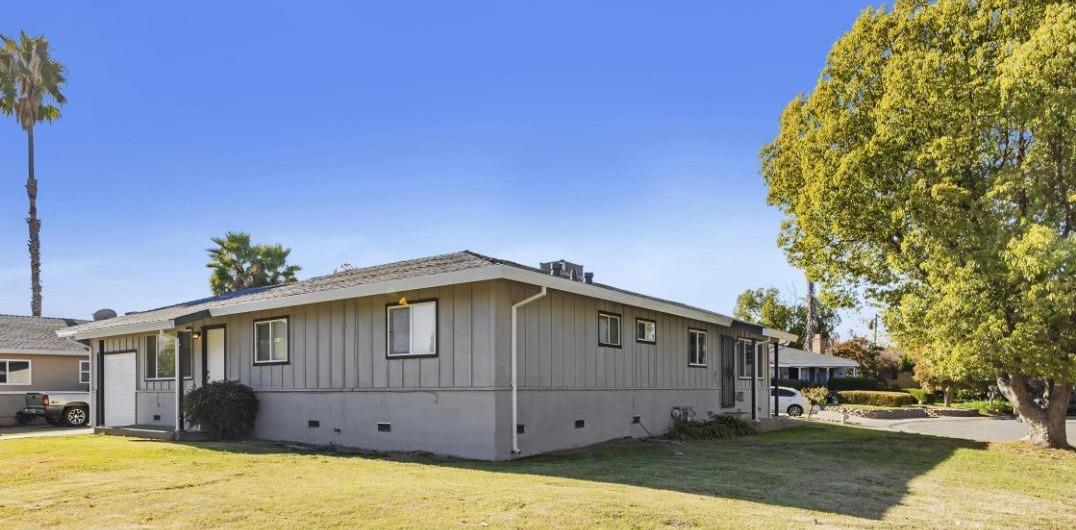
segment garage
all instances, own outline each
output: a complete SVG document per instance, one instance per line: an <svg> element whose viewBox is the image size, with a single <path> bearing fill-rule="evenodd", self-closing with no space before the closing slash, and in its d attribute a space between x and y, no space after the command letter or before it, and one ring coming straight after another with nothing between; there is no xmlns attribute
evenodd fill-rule
<svg viewBox="0 0 1076 530"><path fill-rule="evenodd" d="M136 423L135 405L136 399L136 356L135 352L104 354L104 387L103 391L104 411L104 423L108 426L119 426L132 425Z"/></svg>

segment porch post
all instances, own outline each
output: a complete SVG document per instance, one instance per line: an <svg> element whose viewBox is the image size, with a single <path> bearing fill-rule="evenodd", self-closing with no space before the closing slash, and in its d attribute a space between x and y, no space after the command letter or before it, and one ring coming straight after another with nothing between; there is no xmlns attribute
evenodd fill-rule
<svg viewBox="0 0 1076 530"><path fill-rule="evenodd" d="M752 398L751 401L752 408L751 415L752 420L757 421L758 417L757 397L757 390L756 386L760 367L756 366L759 360L758 357L758 349L755 339L751 339L752 349L750 354L752 358L752 373L750 374Z"/></svg>
<svg viewBox="0 0 1076 530"><path fill-rule="evenodd" d="M774 418L778 417L780 409L779 404L779 393L777 389L780 377L779 356L779 343L775 341L773 343L774 371L774 380L772 386L773 390L774 410Z"/></svg>
<svg viewBox="0 0 1076 530"><path fill-rule="evenodd" d="M175 354L175 382L174 387L176 392L175 405L176 431L183 431L182 407L183 387L183 379L181 369L181 346L178 332L175 337L175 346L174 350Z"/></svg>

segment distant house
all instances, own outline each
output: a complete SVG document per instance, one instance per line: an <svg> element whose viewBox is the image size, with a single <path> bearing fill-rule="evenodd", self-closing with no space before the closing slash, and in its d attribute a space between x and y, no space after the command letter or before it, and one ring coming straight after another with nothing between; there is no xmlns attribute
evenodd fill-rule
<svg viewBox="0 0 1076 530"><path fill-rule="evenodd" d="M183 393L210 380L239 380L255 389L261 406L254 433L258 438L385 450L424 451L480 459L499 460L663 431L670 427L672 412L691 408L700 419L711 413L741 414L745 419L767 418L770 374L764 368L774 343L796 337L714 312L597 283L582 267L562 260L531 267L466 251L351 270L277 286L254 288L79 325L60 334L92 341L94 424L113 431L134 424L178 431L186 429L180 412Z"/></svg>
<svg viewBox="0 0 1076 530"><path fill-rule="evenodd" d="M777 358L779 362L780 378L785 379L801 380L812 384L825 385L832 377L839 377L857 375L859 367L858 363L852 360L828 355L810 352L799 349L784 346L780 346ZM771 354L770 363L771 371L773 368L773 357Z"/></svg>
<svg viewBox="0 0 1076 530"><path fill-rule="evenodd" d="M87 347L71 339L58 337L55 332L83 322L74 319L5 315L0 315L0 425L11 425L14 421L16 413L24 408L26 392L41 392L72 400L88 401L90 370L89 351Z"/></svg>

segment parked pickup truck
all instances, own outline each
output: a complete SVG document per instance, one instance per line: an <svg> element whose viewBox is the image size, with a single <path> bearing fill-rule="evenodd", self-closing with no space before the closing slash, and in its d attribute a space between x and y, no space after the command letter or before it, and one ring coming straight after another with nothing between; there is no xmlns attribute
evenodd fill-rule
<svg viewBox="0 0 1076 530"><path fill-rule="evenodd" d="M25 408L16 413L16 420L18 424L25 425L37 417L43 417L48 424L57 426L62 425L77 427L88 425L89 420L89 405L82 398L87 394L75 392L68 395L62 394L48 394L32 392L25 395Z"/></svg>

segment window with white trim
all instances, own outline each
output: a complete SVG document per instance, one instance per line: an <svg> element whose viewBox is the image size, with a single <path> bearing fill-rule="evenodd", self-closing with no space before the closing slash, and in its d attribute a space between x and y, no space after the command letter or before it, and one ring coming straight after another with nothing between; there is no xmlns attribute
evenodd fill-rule
<svg viewBox="0 0 1076 530"><path fill-rule="evenodd" d="M273 318L255 321L253 325L254 331L254 364L275 364L288 362L289 358L288 317L277 317Z"/></svg>
<svg viewBox="0 0 1076 530"><path fill-rule="evenodd" d="M706 332L701 330L689 329L689 360L688 365L692 367L706 367Z"/></svg>
<svg viewBox="0 0 1076 530"><path fill-rule="evenodd" d="M79 361L79 383L90 383L91 376L90 373L90 361Z"/></svg>
<svg viewBox="0 0 1076 530"><path fill-rule="evenodd" d="M31 384L31 360L4 360L0 359L0 385L27 385Z"/></svg>
<svg viewBox="0 0 1076 530"><path fill-rule="evenodd" d="M177 349L177 338L169 335L151 335L146 337L146 347L145 378L148 380L171 379L175 377L175 357Z"/></svg>
<svg viewBox="0 0 1076 530"><path fill-rule="evenodd" d="M621 347L621 316L615 313L599 312L598 319L598 340L599 346L614 347Z"/></svg>
<svg viewBox="0 0 1076 530"><path fill-rule="evenodd" d="M738 339L736 346L737 356L739 360L738 376L742 379L750 379L752 373L756 373L756 359L757 355L754 341L747 339Z"/></svg>
<svg viewBox="0 0 1076 530"><path fill-rule="evenodd" d="M641 343L654 344L656 343L656 321L640 318L636 318L636 341Z"/></svg>
<svg viewBox="0 0 1076 530"><path fill-rule="evenodd" d="M432 300L387 306L387 356L392 357L425 356L433 356L437 354L437 300Z"/></svg>

